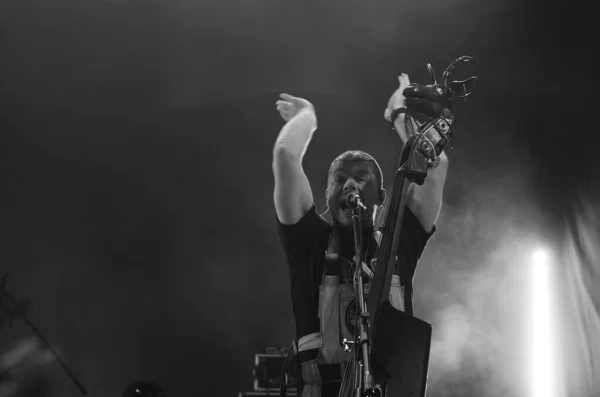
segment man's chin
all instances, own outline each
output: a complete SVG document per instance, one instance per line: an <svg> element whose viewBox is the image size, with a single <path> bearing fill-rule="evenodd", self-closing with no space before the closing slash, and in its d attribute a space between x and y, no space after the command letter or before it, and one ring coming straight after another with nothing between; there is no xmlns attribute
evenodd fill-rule
<svg viewBox="0 0 600 397"><path fill-rule="evenodd" d="M346 210L343 210L339 208L335 211L335 215L332 217L334 224L335 224L339 226L352 226L352 212L350 209Z"/></svg>
<svg viewBox="0 0 600 397"><path fill-rule="evenodd" d="M346 210L338 209L335 216L333 218L334 223L339 226L352 227L353 225L353 221L352 219L353 213L351 209ZM367 214L363 213L362 218L363 216L362 222L363 224L368 223L368 218Z"/></svg>

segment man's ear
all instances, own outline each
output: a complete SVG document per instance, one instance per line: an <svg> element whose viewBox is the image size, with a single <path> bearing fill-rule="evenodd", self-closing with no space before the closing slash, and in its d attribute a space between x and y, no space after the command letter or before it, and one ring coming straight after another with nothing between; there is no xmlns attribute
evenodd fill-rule
<svg viewBox="0 0 600 397"><path fill-rule="evenodd" d="M383 188L379 190L379 200L380 200L378 204L380 206L384 204L386 197L387 193L385 189L383 189Z"/></svg>

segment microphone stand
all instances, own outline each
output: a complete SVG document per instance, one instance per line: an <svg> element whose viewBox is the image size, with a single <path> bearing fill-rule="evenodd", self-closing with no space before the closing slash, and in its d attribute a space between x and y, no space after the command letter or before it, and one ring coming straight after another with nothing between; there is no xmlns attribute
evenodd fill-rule
<svg viewBox="0 0 600 397"><path fill-rule="evenodd" d="M349 344L353 344L356 349L360 345L360 354L354 354L353 356L356 360L354 383L353 387L354 393L354 397L362 397L366 396L381 397L381 391L379 387L373 385L373 375L370 358L369 320L370 316L367 310L367 306L365 298L363 277L362 260L362 221L364 205L359 201L356 205L352 206L352 218L354 233L355 257L354 287L357 294L357 330L354 342L350 342L344 341L347 349Z"/></svg>
<svg viewBox="0 0 600 397"><path fill-rule="evenodd" d="M66 365L65 363L52 348L41 332L29 319L26 314L26 311L30 305L30 301L26 299L17 302L11 292L10 293L7 286L10 275L6 274L2 278L0 288L0 327L4 325L1 317L3 316L8 319L8 327L12 328L12 322L15 318L22 317L27 325L30 327L45 347L54 357L59 364L66 372L69 377L74 383L83 395L87 396L88 394L85 388L77 379L70 369Z"/></svg>

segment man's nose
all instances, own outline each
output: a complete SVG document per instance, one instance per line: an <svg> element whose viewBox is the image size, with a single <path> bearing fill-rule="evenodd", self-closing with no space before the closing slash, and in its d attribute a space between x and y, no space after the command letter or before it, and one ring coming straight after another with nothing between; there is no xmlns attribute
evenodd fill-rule
<svg viewBox="0 0 600 397"><path fill-rule="evenodd" d="M350 178L345 182L344 189L344 191L347 192L359 192L358 185L354 179Z"/></svg>

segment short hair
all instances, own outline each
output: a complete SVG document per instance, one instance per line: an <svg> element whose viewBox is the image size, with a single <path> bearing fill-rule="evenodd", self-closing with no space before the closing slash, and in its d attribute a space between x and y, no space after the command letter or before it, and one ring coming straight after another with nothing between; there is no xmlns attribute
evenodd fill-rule
<svg viewBox="0 0 600 397"><path fill-rule="evenodd" d="M365 161L370 162L373 164L376 176L376 181L380 190L383 186L383 176L381 168L377 162L374 157L365 152L358 150L350 150L341 154L334 159L330 166L329 173L330 175L335 164L339 162L346 161Z"/></svg>

